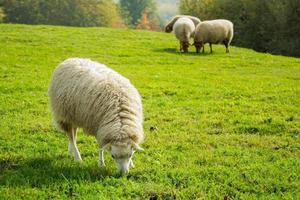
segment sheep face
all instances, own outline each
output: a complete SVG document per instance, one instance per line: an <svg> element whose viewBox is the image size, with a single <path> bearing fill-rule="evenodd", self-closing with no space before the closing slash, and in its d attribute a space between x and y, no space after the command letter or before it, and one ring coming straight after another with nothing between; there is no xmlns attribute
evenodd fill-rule
<svg viewBox="0 0 300 200"><path fill-rule="evenodd" d="M111 155L114 160L115 160L117 167L117 173L120 174L126 174L129 172L129 168L132 161L132 159L131 161L134 151L132 145L128 144L112 144L110 150Z"/></svg>
<svg viewBox="0 0 300 200"><path fill-rule="evenodd" d="M189 52L188 51L189 46L189 42L188 42L184 41L186 42L181 42L181 51L183 51L185 53Z"/></svg>
<svg viewBox="0 0 300 200"><path fill-rule="evenodd" d="M165 28L165 32L168 33L172 32L172 26L166 26Z"/></svg>
<svg viewBox="0 0 300 200"><path fill-rule="evenodd" d="M203 46L203 43L201 42L194 42L194 45L196 49L196 51L198 54Z"/></svg>

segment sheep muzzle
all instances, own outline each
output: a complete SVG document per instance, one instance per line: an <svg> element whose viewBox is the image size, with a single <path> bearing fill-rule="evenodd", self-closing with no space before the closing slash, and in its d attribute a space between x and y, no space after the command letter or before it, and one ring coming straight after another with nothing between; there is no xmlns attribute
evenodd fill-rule
<svg viewBox="0 0 300 200"><path fill-rule="evenodd" d="M182 44L182 48L183 52L187 53L188 51L189 45L190 45L188 41L184 42L182 42L181 46Z"/></svg>
<svg viewBox="0 0 300 200"><path fill-rule="evenodd" d="M199 53L203 45L202 42L194 42L193 46L194 45L196 49L197 54L198 53Z"/></svg>

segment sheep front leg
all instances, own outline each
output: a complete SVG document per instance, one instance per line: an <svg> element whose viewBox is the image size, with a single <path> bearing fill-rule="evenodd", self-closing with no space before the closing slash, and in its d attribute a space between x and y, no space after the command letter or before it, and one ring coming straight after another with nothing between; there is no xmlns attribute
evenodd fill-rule
<svg viewBox="0 0 300 200"><path fill-rule="evenodd" d="M226 49L226 53L229 53L228 45L228 41L226 40L222 43L225 45Z"/></svg>
<svg viewBox="0 0 300 200"><path fill-rule="evenodd" d="M134 164L132 158L130 158L130 167L134 167Z"/></svg>
<svg viewBox="0 0 300 200"><path fill-rule="evenodd" d="M101 148L100 147L99 154L99 158L98 165L99 167L104 166L105 166L104 157L104 150Z"/></svg>
<svg viewBox="0 0 300 200"><path fill-rule="evenodd" d="M75 160L78 161L82 161L82 159L79 151L76 144L76 132L77 128L72 127L68 132L69 144L69 154L74 157Z"/></svg>

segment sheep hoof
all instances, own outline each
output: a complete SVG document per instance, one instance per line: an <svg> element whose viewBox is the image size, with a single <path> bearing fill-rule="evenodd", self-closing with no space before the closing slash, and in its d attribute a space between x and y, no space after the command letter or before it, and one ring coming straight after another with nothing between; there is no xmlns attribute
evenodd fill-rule
<svg viewBox="0 0 300 200"><path fill-rule="evenodd" d="M74 157L75 161L81 163L82 162L82 158L80 157Z"/></svg>
<svg viewBox="0 0 300 200"><path fill-rule="evenodd" d="M100 161L99 159L98 163L98 167L104 167L105 165L104 161Z"/></svg>
<svg viewBox="0 0 300 200"><path fill-rule="evenodd" d="M132 168L136 167L135 166L132 161L130 164L131 169Z"/></svg>

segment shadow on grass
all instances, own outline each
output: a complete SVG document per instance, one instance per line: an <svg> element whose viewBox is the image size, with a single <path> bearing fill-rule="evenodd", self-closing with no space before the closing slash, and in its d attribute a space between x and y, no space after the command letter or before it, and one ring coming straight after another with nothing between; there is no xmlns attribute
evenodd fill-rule
<svg viewBox="0 0 300 200"><path fill-rule="evenodd" d="M212 55L215 53L213 52L212 54L208 52L202 53L196 53L194 49L190 48L188 53L183 53L178 51L177 49L173 48L165 48L163 49L153 49L154 52L164 53L168 53L177 55L190 56L197 56L201 57L202 56L207 56Z"/></svg>
<svg viewBox="0 0 300 200"><path fill-rule="evenodd" d="M29 184L33 187L42 187L50 185L55 183L62 182L69 182L82 180L92 182L94 182L102 180L106 177L112 177L113 175L104 167L100 168L96 166L87 166L83 164L74 162L73 164L68 163L64 163L63 160L69 160L66 158L58 157L56 158L37 158L26 160L15 158L10 158L0 159L0 185L7 185L16 187Z"/></svg>

